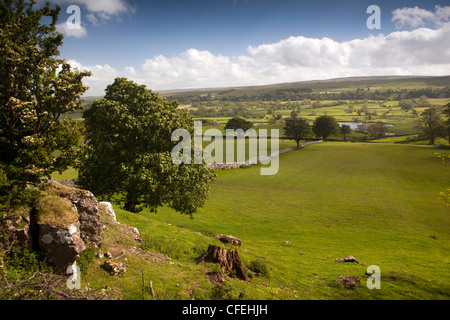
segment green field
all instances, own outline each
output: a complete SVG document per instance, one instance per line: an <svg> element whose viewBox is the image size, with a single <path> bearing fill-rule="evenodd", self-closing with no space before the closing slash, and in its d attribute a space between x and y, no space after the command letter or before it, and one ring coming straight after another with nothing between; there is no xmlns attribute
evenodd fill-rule
<svg viewBox="0 0 450 320"><path fill-rule="evenodd" d="M245 267L254 259L263 259L269 268L270 276L251 279L248 283L228 277L225 283L231 298L252 299L450 299L450 208L439 200L439 192L449 187L450 171L435 155L437 149L429 146L386 144L323 143L280 155L280 172L273 176L261 176L259 166L218 172L218 179L212 184L210 200L192 219L162 207L156 215L145 210L139 214L133 214L116 207L117 220L137 227L145 240L146 248L165 253L172 257L173 264L158 265L137 260L130 261L137 268L143 268L147 279L151 279L157 292L169 299L210 299L213 285L207 282L205 273L215 268L211 265L195 265L199 255L206 250L208 244L220 244L212 235L222 233L239 237L243 243L239 251ZM101 284L124 290L130 297L140 299L140 271L134 268L121 277L110 277L103 271L94 268L86 278L93 286ZM372 264L381 268L381 290L367 290L365 271ZM346 290L335 278L344 275L357 275L361 277L361 286L353 290ZM361 264L335 262L336 258L354 255Z"/></svg>

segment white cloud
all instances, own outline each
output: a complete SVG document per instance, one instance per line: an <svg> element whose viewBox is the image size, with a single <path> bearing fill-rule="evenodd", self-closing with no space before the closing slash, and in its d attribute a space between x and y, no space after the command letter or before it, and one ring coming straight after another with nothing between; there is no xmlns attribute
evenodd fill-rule
<svg viewBox="0 0 450 320"><path fill-rule="evenodd" d="M410 27L414 28L428 26L439 25L450 20L450 6L441 7L438 5L435 6L435 13L418 7L410 8L407 7L399 9L394 10L393 13L392 22L394 22L397 28Z"/></svg>
<svg viewBox="0 0 450 320"><path fill-rule="evenodd" d="M68 37L75 37L79 38L87 36L87 32L86 28L82 25L81 24L77 27L69 24L69 22L66 22L58 24L56 26L57 31L63 34Z"/></svg>
<svg viewBox="0 0 450 320"><path fill-rule="evenodd" d="M397 31L387 35L381 35L341 42L328 38L290 37L279 42L247 47L247 54L235 57L214 54L208 51L191 48L173 57L161 55L147 59L139 66L129 66L119 71L108 65L84 66L75 61L68 61L76 67L93 71L93 76L85 82L91 89L86 95L102 95L107 85L113 82L115 77L126 77L157 91L169 89L177 89L255 85L285 82L356 76L395 75L448 75L450 70L450 22L441 21L437 29L421 28L409 31ZM445 10L440 13L442 18L446 16Z"/></svg>
<svg viewBox="0 0 450 320"><path fill-rule="evenodd" d="M89 12L97 14L102 13L108 16L114 16L131 13L135 11L135 8L128 3L127 0L74 0L53 0L54 3L60 5L83 5Z"/></svg>
<svg viewBox="0 0 450 320"><path fill-rule="evenodd" d="M83 26L80 28L73 29L68 27L68 22L63 22L57 25L58 31L62 33L66 36L81 37L87 36L86 21L90 22L94 26L99 26L107 23L113 20L119 21L123 15L132 14L135 12L136 8L128 3L127 0L52 0L51 2L62 7L63 8L62 12L65 13L68 6L75 5L81 6L81 19ZM44 4L47 0L38 0L36 5L40 6ZM71 13L67 12L70 16Z"/></svg>

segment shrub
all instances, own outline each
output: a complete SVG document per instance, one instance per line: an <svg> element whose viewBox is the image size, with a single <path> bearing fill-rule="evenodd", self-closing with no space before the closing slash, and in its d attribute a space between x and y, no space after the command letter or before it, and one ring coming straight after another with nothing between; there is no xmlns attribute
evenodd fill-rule
<svg viewBox="0 0 450 320"><path fill-rule="evenodd" d="M266 262L262 259L258 258L251 261L250 262L247 268L256 273L260 273L263 276L268 278L270 277L269 270L269 269Z"/></svg>
<svg viewBox="0 0 450 320"><path fill-rule="evenodd" d="M22 280L30 278L36 271L39 271L45 273L51 272L51 268L47 264L44 253L39 252L30 252L29 250L16 247L12 247L8 254L4 258L4 263L8 278L9 281Z"/></svg>
<svg viewBox="0 0 450 320"><path fill-rule="evenodd" d="M79 257L77 260L77 266L81 269L79 270L83 273L87 272L88 269L90 265L95 259L95 250L92 246L88 246L83 252L81 252Z"/></svg>

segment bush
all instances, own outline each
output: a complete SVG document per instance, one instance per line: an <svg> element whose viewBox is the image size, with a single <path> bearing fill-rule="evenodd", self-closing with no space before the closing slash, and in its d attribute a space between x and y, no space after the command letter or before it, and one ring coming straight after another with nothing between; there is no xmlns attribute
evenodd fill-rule
<svg viewBox="0 0 450 320"><path fill-rule="evenodd" d="M86 273L90 265L95 259L95 250L92 246L88 246L83 252L81 252L79 257L77 260L77 265L82 273Z"/></svg>
<svg viewBox="0 0 450 320"><path fill-rule="evenodd" d="M4 258L4 262L5 268L7 272L8 281L24 280L29 278L37 271L45 273L53 272L47 264L44 253L38 252L30 252L29 250L16 247L12 247L8 254Z"/></svg>
<svg viewBox="0 0 450 320"><path fill-rule="evenodd" d="M262 274L261 275L268 278L270 277L269 270L269 269L266 262L263 260L259 258L254 260L251 260L247 268L256 273Z"/></svg>

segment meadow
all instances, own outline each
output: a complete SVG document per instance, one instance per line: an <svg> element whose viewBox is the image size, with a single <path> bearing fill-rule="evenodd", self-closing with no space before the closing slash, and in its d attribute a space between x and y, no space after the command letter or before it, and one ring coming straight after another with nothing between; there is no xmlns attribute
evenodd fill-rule
<svg viewBox="0 0 450 320"><path fill-rule="evenodd" d="M157 251L171 256L173 263L163 266L134 261L134 266L143 269L147 279L152 279L156 290L169 299L210 299L215 287L206 280L206 273L214 269L213 265L197 265L196 261L210 243L221 245L212 235L229 234L242 239L242 247L238 249L245 267L258 260L268 267L268 274L245 282L228 276L225 282L227 297L246 299L450 299L450 277L448 273L450 258L450 209L438 198L439 192L449 187L450 171L435 155L436 148L428 146L382 143L376 144L327 142L280 155L280 172L273 176L260 176L259 164L249 168L219 171L217 180L211 185L211 195L205 206L192 219L162 207L156 215L145 210L139 214L133 214L115 207L118 220L138 228L142 236L144 249ZM140 298L140 270L133 270L120 277L111 277L96 269L87 276L91 284L104 284L121 289L131 297ZM381 273L381 289L369 290L366 286L365 270L372 265L380 266ZM344 275L359 275L362 285L353 290L346 290L335 278ZM335 259L354 255L361 263L338 263Z"/></svg>

